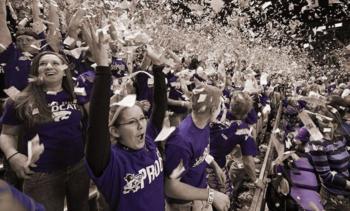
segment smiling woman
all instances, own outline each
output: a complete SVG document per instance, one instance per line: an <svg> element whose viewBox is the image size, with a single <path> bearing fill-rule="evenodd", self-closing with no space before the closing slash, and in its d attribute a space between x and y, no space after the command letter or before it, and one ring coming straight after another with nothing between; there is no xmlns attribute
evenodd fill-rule
<svg viewBox="0 0 350 211"><path fill-rule="evenodd" d="M3 117L3 127L0 138L0 147L4 152L12 168L18 176L24 178L23 190L28 195L45 206L46 210L63 210L65 197L67 200L68 210L88 210L88 201L89 179L83 164L84 150L82 115L83 102L75 96L72 78L65 58L59 54L52 52L43 52L36 56L32 61L31 71L32 81L22 92L6 103L5 111ZM19 140L25 144L38 134L40 141L44 146L44 151L36 162L28 159L27 155L17 152L17 143L16 136L21 131L24 135L23 140Z"/></svg>

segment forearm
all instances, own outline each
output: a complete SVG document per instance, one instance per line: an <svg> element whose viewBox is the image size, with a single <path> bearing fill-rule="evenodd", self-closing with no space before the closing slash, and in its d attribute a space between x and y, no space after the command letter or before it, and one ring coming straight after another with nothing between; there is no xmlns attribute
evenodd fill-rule
<svg viewBox="0 0 350 211"><path fill-rule="evenodd" d="M245 168L245 170L249 177L254 183L256 179L255 166L254 158L251 156L242 156L243 163Z"/></svg>
<svg viewBox="0 0 350 211"><path fill-rule="evenodd" d="M33 0L32 2L32 6L33 22L35 23L40 21L40 11L39 4L39 0Z"/></svg>
<svg viewBox="0 0 350 211"><path fill-rule="evenodd" d="M17 137L10 135L5 134L1 134L0 137L0 147L3 152L4 153L6 158L7 158L16 152L17 152Z"/></svg>
<svg viewBox="0 0 350 211"><path fill-rule="evenodd" d="M187 184L183 183L179 180L166 178L165 181L165 193L168 197L176 199L192 201L193 200L207 200L208 198L208 189L202 188L197 188Z"/></svg>
<svg viewBox="0 0 350 211"><path fill-rule="evenodd" d="M49 22L50 22L48 26L48 33L47 37L51 39L49 39L47 40L52 49L57 52L60 50L61 35L59 29L59 18L57 9L58 7L57 3L53 1L50 1L49 16Z"/></svg>
<svg viewBox="0 0 350 211"><path fill-rule="evenodd" d="M109 107L110 99L109 99L111 79L111 73L109 67L99 67L98 65L96 76L94 83L90 102L89 111L89 125L87 133L87 139L86 158L89 165L96 176L100 176L107 165L109 161L110 153L110 139L108 123L109 111Z"/></svg>
<svg viewBox="0 0 350 211"><path fill-rule="evenodd" d="M168 98L168 105L176 106L183 107L185 106L184 103L185 105L185 101L179 100L174 100L170 98Z"/></svg>
<svg viewBox="0 0 350 211"><path fill-rule="evenodd" d="M164 67L162 66L158 66L154 65L153 69L154 81L154 90L153 109L152 113L151 120L153 124L156 128L161 129L163 124L163 120L165 116L165 113L167 109L167 90L165 82L165 76L163 72L162 71Z"/></svg>
<svg viewBox="0 0 350 211"><path fill-rule="evenodd" d="M3 46L0 46L0 53L6 49L11 43L12 42L11 35L11 34L8 28L6 20L7 13L6 12L6 6L5 1L2 0L0 3L0 44Z"/></svg>

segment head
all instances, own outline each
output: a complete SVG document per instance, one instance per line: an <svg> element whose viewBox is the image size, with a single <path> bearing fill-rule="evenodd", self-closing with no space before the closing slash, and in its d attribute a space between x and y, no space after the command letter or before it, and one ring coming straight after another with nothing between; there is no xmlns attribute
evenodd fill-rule
<svg viewBox="0 0 350 211"><path fill-rule="evenodd" d="M68 62L63 56L59 54L54 52L50 52L46 51L39 54L33 59L31 69L31 76L37 77L41 82L44 89L47 87L60 85L68 90L65 91L71 91L73 84L70 70L68 68Z"/></svg>
<svg viewBox="0 0 350 211"><path fill-rule="evenodd" d="M116 105L111 107L109 115L110 116L109 121L110 132L112 139L125 146L129 148L134 150L138 150L143 148L145 144L145 140L147 123L147 119L143 112L142 108L137 104L130 107L125 107ZM112 96L112 102L118 102L120 98L119 96Z"/></svg>
<svg viewBox="0 0 350 211"><path fill-rule="evenodd" d="M251 98L247 93L239 91L240 92L235 92L231 98L231 100L230 109L233 116L236 120L242 120L246 118L246 117L253 107L253 102Z"/></svg>
<svg viewBox="0 0 350 211"><path fill-rule="evenodd" d="M202 86L197 88L193 90L193 93L191 101L192 101L192 112L194 115L198 115L209 118L208 119L208 121L215 121L220 112L220 107L222 92L216 87L208 85L204 85Z"/></svg>
<svg viewBox="0 0 350 211"><path fill-rule="evenodd" d="M17 34L16 35L16 45L18 49L22 52L28 52L32 54L35 54L39 52L40 47L40 43L39 36L34 32L30 30L25 28L25 29L18 30Z"/></svg>

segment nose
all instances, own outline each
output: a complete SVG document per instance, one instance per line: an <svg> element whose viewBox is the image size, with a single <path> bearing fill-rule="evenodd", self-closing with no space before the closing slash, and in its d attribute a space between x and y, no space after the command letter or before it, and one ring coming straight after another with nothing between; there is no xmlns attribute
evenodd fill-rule
<svg viewBox="0 0 350 211"><path fill-rule="evenodd" d="M52 67L51 63L48 63L46 67L47 68L52 68L53 66Z"/></svg>

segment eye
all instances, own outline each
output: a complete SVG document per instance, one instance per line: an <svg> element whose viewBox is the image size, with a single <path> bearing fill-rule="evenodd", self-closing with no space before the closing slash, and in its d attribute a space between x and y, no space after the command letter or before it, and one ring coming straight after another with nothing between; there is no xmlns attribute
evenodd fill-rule
<svg viewBox="0 0 350 211"><path fill-rule="evenodd" d="M148 119L146 118L148 117L144 116L140 118L140 121L144 121Z"/></svg>
<svg viewBox="0 0 350 211"><path fill-rule="evenodd" d="M126 124L135 125L137 124L137 120L132 120L130 121Z"/></svg>
<svg viewBox="0 0 350 211"><path fill-rule="evenodd" d="M45 62L41 62L40 61L39 66L46 66L48 64Z"/></svg>

